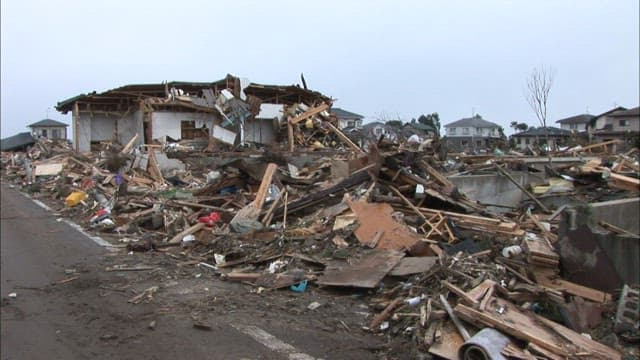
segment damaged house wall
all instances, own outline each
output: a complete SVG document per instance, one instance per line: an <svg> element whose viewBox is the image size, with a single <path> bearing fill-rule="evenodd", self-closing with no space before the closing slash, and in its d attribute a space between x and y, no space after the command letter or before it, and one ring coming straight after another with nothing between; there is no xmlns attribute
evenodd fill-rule
<svg viewBox="0 0 640 360"><path fill-rule="evenodd" d="M270 144L276 141L277 134L280 123L284 116L284 106L281 104L270 104L266 103L260 105L260 111L256 117L245 120L244 139L245 141L266 144Z"/></svg>
<svg viewBox="0 0 640 360"><path fill-rule="evenodd" d="M77 137L77 143L78 151L83 152L90 151L91 143L103 141L116 141L124 145L137 134L142 134L143 130L142 121L142 114L140 111L130 112L122 116L113 115L105 113L94 113L81 111L76 119L74 119L74 128L78 130L74 137ZM141 144L141 139L137 139L137 144Z"/></svg>
<svg viewBox="0 0 640 360"><path fill-rule="evenodd" d="M160 111L155 111L151 114L152 128L151 133L153 139L157 139L166 135L175 139L179 139L206 138L211 132L212 127L214 123L215 117L213 113L182 112ZM207 133L198 129L206 128ZM194 129L190 129L192 124Z"/></svg>

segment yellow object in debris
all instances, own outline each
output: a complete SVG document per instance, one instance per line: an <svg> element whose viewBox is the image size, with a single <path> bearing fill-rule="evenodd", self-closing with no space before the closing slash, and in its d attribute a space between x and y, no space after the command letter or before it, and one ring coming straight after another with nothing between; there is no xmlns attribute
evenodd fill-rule
<svg viewBox="0 0 640 360"><path fill-rule="evenodd" d="M87 194L85 192L81 191L74 191L65 199L65 203L68 207L72 207L77 205L79 203L87 198Z"/></svg>
<svg viewBox="0 0 640 360"><path fill-rule="evenodd" d="M313 121L310 117L305 123L306 128L309 129L313 129L314 125Z"/></svg>
<svg viewBox="0 0 640 360"><path fill-rule="evenodd" d="M322 149L326 147L321 143L319 141L315 141L315 142L311 144L311 148L316 149Z"/></svg>

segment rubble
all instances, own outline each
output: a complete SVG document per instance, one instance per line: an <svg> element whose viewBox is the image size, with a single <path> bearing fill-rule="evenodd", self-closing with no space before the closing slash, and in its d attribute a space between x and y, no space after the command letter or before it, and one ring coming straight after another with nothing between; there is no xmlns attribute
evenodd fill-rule
<svg viewBox="0 0 640 360"><path fill-rule="evenodd" d="M522 184L509 173L514 169L532 170L522 155L461 156L443 160L435 152L395 142L374 144L365 149L339 130L329 114L330 101L311 104L295 103L286 106L282 148L241 148L229 129L216 127L205 147L178 146L139 143L138 133L123 145L105 141L97 151L79 154L67 144L40 139L26 152L2 152L3 179L54 204L55 210L127 251L162 253L181 266L206 267L215 276L228 281L241 281L256 289L304 292L310 288L329 291L337 287L362 294L369 309L364 329L411 341L414 355L428 353L451 359L478 351L494 354L490 358L587 358L616 359L629 352L623 339L617 350L582 335L616 319L616 330L637 330L637 294L635 318L624 320L622 315L612 316L619 291L627 281L595 239L595 232L610 232L607 236L636 238L640 235L606 222L588 221L588 211L576 219L574 205L554 206L545 196L570 193L573 200L587 203L599 198L614 199L638 196L638 152L616 155L602 153L597 161L574 158L574 165L548 165L553 173L546 184ZM451 180L452 175L487 173L505 177L527 196L521 203L498 213L465 195ZM223 92L213 103L176 94L172 101L190 101L196 106L214 106L232 123L251 119L252 103ZM152 286L128 300L132 304L152 301L162 290ZM157 268L143 265L112 267L106 271L141 271ZM500 338L500 348L486 348L486 336ZM594 146L562 152L563 157L599 148ZM307 308L319 314L327 307L313 301ZM638 292L626 285L623 297ZM269 89L254 88L254 96ZM196 328L207 329L207 325L193 324ZM625 298L620 304L634 302ZM590 317L581 319L582 311Z"/></svg>

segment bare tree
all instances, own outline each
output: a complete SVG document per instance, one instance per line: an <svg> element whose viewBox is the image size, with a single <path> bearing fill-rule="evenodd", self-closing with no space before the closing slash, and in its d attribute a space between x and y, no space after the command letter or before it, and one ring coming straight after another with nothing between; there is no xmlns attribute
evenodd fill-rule
<svg viewBox="0 0 640 360"><path fill-rule="evenodd" d="M547 125L547 114L549 94L554 81L554 71L549 67L541 66L534 68L527 81L527 88L526 99L534 112L544 130L546 144L549 151L550 149L549 135ZM551 162L551 156L549 153L549 162Z"/></svg>

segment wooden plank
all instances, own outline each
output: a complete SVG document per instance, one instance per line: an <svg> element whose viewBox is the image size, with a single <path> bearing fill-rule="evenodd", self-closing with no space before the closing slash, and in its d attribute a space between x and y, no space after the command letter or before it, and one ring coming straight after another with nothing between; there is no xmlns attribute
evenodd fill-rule
<svg viewBox="0 0 640 360"><path fill-rule="evenodd" d="M340 286L348 286L364 288L375 288L382 279L401 261L404 256L403 252L391 250L374 250L352 264L343 263L330 265L324 270L324 274L318 278L317 283L321 285Z"/></svg>
<svg viewBox="0 0 640 360"><path fill-rule="evenodd" d="M132 138L125 146L122 150L121 153L122 154L126 154L130 153L135 143L139 136L137 132Z"/></svg>
<svg viewBox="0 0 640 360"><path fill-rule="evenodd" d="M294 125L310 117L318 114L328 109L331 105L324 103L316 107L312 108L311 108L303 113L289 120L290 124Z"/></svg>
<svg viewBox="0 0 640 360"><path fill-rule="evenodd" d="M184 237L188 235L193 234L202 229L205 227L205 223L198 223L184 230L176 235L171 239L170 239L168 243L171 244L177 244L181 242Z"/></svg>
<svg viewBox="0 0 640 360"><path fill-rule="evenodd" d="M536 281L538 285L547 288L564 292L571 295L578 296L591 301L604 304L612 302L612 295L608 293L584 286L559 278L553 278L553 272L547 270L537 269L533 272Z"/></svg>
<svg viewBox="0 0 640 360"><path fill-rule="evenodd" d="M551 211L543 204L532 194L526 189L517 181L506 171L496 164L495 167L498 171L513 183L522 191L532 200L546 213L550 213Z"/></svg>
<svg viewBox="0 0 640 360"><path fill-rule="evenodd" d="M621 355L617 351L597 342L587 338L559 324L553 322L531 312L522 310L510 302L499 298L494 297L488 302L486 311L480 311L463 304L458 304L453 311L462 319L480 327L492 327L516 338L533 343L559 356L571 358L577 357L581 354L589 354L590 358L597 359L621 359Z"/></svg>
<svg viewBox="0 0 640 360"><path fill-rule="evenodd" d="M444 280L440 282L444 286L450 291L457 295L459 297L465 302L470 305L476 308L480 305L480 302L471 296L470 296L465 292L461 289L445 280Z"/></svg>
<svg viewBox="0 0 640 360"><path fill-rule="evenodd" d="M449 322L445 322L441 329L440 328L441 335L440 339L431 345L427 351L432 354L445 359L454 360L459 360L458 351L465 341L456 329L453 323Z"/></svg>
<svg viewBox="0 0 640 360"><path fill-rule="evenodd" d="M255 208L262 209L266 196L268 189L272 183L273 177L277 168L277 164L273 163L269 163L266 169L261 183L253 203Z"/></svg>
<svg viewBox="0 0 640 360"><path fill-rule="evenodd" d="M404 276L426 272L432 268L438 261L438 256L427 256L425 257L406 257L401 260L391 271L388 275L395 276Z"/></svg>
<svg viewBox="0 0 640 360"><path fill-rule="evenodd" d="M454 312L444 295L440 294L440 300L447 313L453 322L458 331L464 340L467 341L472 337L470 335L458 317Z"/></svg>
<svg viewBox="0 0 640 360"><path fill-rule="evenodd" d="M359 146L354 143L341 131L332 124L328 122L324 122L340 139L342 141L349 146L352 150L363 154L365 153Z"/></svg>

